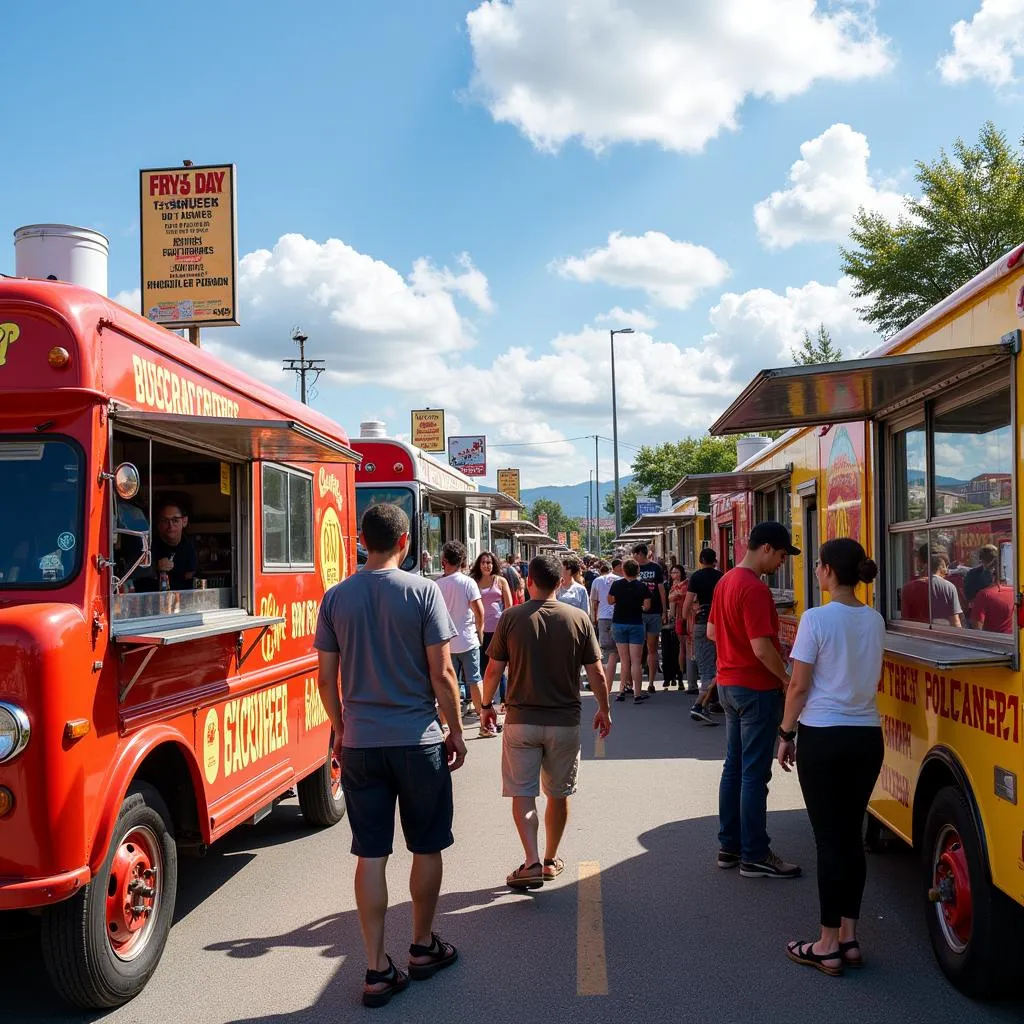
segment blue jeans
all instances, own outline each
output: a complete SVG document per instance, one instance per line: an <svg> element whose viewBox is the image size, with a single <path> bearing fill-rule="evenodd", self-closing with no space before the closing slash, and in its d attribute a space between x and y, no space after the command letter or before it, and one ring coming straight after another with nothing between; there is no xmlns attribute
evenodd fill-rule
<svg viewBox="0 0 1024 1024"><path fill-rule="evenodd" d="M778 727L782 719L784 700L782 690L762 691L739 686L719 686L719 697L726 713L726 752L719 792L720 849L732 853L739 853L743 862L756 863L764 860L770 851L770 838L767 833L767 797Z"/></svg>

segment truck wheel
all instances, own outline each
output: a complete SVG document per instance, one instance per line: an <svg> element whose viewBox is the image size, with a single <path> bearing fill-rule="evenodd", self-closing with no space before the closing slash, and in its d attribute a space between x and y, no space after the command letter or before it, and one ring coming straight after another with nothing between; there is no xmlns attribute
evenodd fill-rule
<svg viewBox="0 0 1024 1024"><path fill-rule="evenodd" d="M132 786L121 807L106 858L94 879L73 897L45 910L42 923L42 945L46 967L54 987L68 1002L87 1009L103 1009L125 1004L143 989L160 960L172 922L177 884L177 858L170 816L162 797L153 787L140 782Z"/></svg>
<svg viewBox="0 0 1024 1024"><path fill-rule="evenodd" d="M323 766L299 782L297 786L297 792L300 809L305 819L312 825L318 827L329 827L334 825L344 817L346 810L341 781L341 764L331 753L329 745L328 757ZM333 731L330 743L333 744Z"/></svg>
<svg viewBox="0 0 1024 1024"><path fill-rule="evenodd" d="M921 848L924 888L927 901L927 926L935 955L943 972L956 987L976 998L991 998L1006 994L1013 985L1016 944L1014 934L1021 921L1013 921L1021 911L987 880L981 845L966 798L958 788L950 786L937 792L928 814Z"/></svg>

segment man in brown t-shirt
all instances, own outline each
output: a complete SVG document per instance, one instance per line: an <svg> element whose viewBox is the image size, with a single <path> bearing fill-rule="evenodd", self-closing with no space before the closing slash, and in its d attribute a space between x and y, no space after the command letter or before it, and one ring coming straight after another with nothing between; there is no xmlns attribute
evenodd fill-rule
<svg viewBox="0 0 1024 1024"><path fill-rule="evenodd" d="M611 730L607 685L601 663L601 651L588 613L553 598L563 569L556 555L539 555L530 562L527 584L531 601L503 612L487 652L489 661L484 682L481 728L497 721L492 702L503 673L508 667L507 714L504 727L502 763L503 795L513 799L513 816L525 853L524 863L507 877L508 885L518 888L536 888L560 875L564 865L557 852L568 818L568 798L575 792L580 754L580 670L582 666L599 707L592 726L605 738ZM544 859L539 857L539 822L536 803L542 782L546 798Z"/></svg>

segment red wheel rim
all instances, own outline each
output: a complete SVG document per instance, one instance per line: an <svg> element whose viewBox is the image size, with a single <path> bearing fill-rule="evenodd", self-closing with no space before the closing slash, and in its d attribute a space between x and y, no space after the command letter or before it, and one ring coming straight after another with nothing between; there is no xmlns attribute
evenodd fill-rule
<svg viewBox="0 0 1024 1024"><path fill-rule="evenodd" d="M108 878L105 909L107 938L114 956L129 962L140 955L153 932L160 907L164 866L161 843L154 832L146 826L135 826L122 836L115 849Z"/></svg>
<svg viewBox="0 0 1024 1024"><path fill-rule="evenodd" d="M340 760L332 754L329 759L330 781L330 787L331 795L334 800L340 800L342 793L342 773Z"/></svg>
<svg viewBox="0 0 1024 1024"><path fill-rule="evenodd" d="M954 952L961 953L965 950L972 934L973 924L973 901L967 857L958 830L948 825L941 830L936 842L933 864L933 887L937 896L936 909L939 924L947 943Z"/></svg>

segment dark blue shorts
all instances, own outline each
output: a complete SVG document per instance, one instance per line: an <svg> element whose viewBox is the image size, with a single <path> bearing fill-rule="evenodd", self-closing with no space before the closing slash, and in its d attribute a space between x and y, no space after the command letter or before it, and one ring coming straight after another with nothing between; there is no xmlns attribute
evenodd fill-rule
<svg viewBox="0 0 1024 1024"><path fill-rule="evenodd" d="M342 783L352 835L351 852L359 857L376 858L387 856L393 852L396 800L407 848L414 853L436 853L452 845L453 798L451 777L444 743L421 746L362 748L344 748L342 758Z"/></svg>

